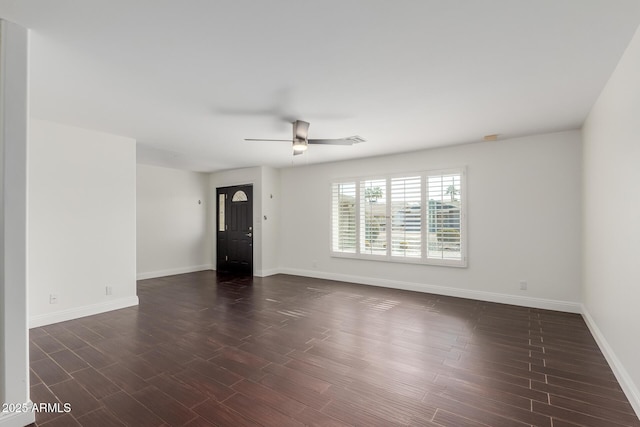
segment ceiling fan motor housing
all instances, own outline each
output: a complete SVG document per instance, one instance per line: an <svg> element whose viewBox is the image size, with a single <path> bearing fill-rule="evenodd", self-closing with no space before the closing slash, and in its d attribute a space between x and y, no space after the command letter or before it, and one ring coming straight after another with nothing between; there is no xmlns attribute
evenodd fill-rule
<svg viewBox="0 0 640 427"><path fill-rule="evenodd" d="M296 120L293 124L293 150L296 152L300 152L305 151L308 147L308 133L309 123L301 120Z"/></svg>
<svg viewBox="0 0 640 427"><path fill-rule="evenodd" d="M294 141L297 140L302 140L306 141L308 139L308 135L309 123L301 120L296 120L293 124L293 137Z"/></svg>

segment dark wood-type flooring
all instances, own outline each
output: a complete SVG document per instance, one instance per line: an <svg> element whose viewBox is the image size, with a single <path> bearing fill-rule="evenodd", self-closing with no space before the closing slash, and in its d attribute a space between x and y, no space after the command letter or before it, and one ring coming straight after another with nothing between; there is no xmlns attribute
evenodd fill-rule
<svg viewBox="0 0 640 427"><path fill-rule="evenodd" d="M283 275L261 278L231 278L209 272L201 272L138 282L139 306L31 330L31 395L33 402L71 403L71 413L37 413L37 424L44 426L289 426L537 426L556 427L581 426L640 426L637 418L581 317L576 315L411 292Z"/></svg>

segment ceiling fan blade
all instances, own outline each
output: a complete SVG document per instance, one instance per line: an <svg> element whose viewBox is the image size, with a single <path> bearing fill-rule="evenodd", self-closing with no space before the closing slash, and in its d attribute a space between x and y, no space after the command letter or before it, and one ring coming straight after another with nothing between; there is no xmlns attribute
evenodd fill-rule
<svg viewBox="0 0 640 427"><path fill-rule="evenodd" d="M346 138L334 139L309 139L307 143L312 144L337 145L352 145L358 143L365 142L366 140L359 136L351 136Z"/></svg>
<svg viewBox="0 0 640 427"><path fill-rule="evenodd" d="M293 138L296 139L302 140L306 140L308 136L309 123L304 121L298 120L296 120L293 124Z"/></svg>
<svg viewBox="0 0 640 427"><path fill-rule="evenodd" d="M334 145L353 145L353 141L352 141L345 139L311 139L307 141L310 144Z"/></svg>
<svg viewBox="0 0 640 427"><path fill-rule="evenodd" d="M285 142L293 142L293 140L274 139L273 139L243 139L246 141L268 141Z"/></svg>

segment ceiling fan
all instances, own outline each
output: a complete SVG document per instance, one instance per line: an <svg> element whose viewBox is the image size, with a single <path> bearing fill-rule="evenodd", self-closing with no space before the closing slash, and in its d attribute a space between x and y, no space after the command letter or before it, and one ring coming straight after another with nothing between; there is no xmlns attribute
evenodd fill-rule
<svg viewBox="0 0 640 427"><path fill-rule="evenodd" d="M365 139L357 135L338 139L308 139L308 135L309 123L301 120L297 120L293 122L293 139L289 140L275 139L245 139L245 141L268 141L291 142L293 145L293 155L301 155L308 148L308 144L340 145L352 145L356 143L366 142Z"/></svg>

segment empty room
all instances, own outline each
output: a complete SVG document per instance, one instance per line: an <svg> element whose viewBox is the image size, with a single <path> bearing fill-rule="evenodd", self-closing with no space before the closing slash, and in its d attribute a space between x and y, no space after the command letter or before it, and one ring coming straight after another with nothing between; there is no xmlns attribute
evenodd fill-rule
<svg viewBox="0 0 640 427"><path fill-rule="evenodd" d="M0 427L45 426L282 426L597 427L640 426L640 270L637 266L640 229L640 3L636 0L346 0L74 1L0 0Z"/></svg>

